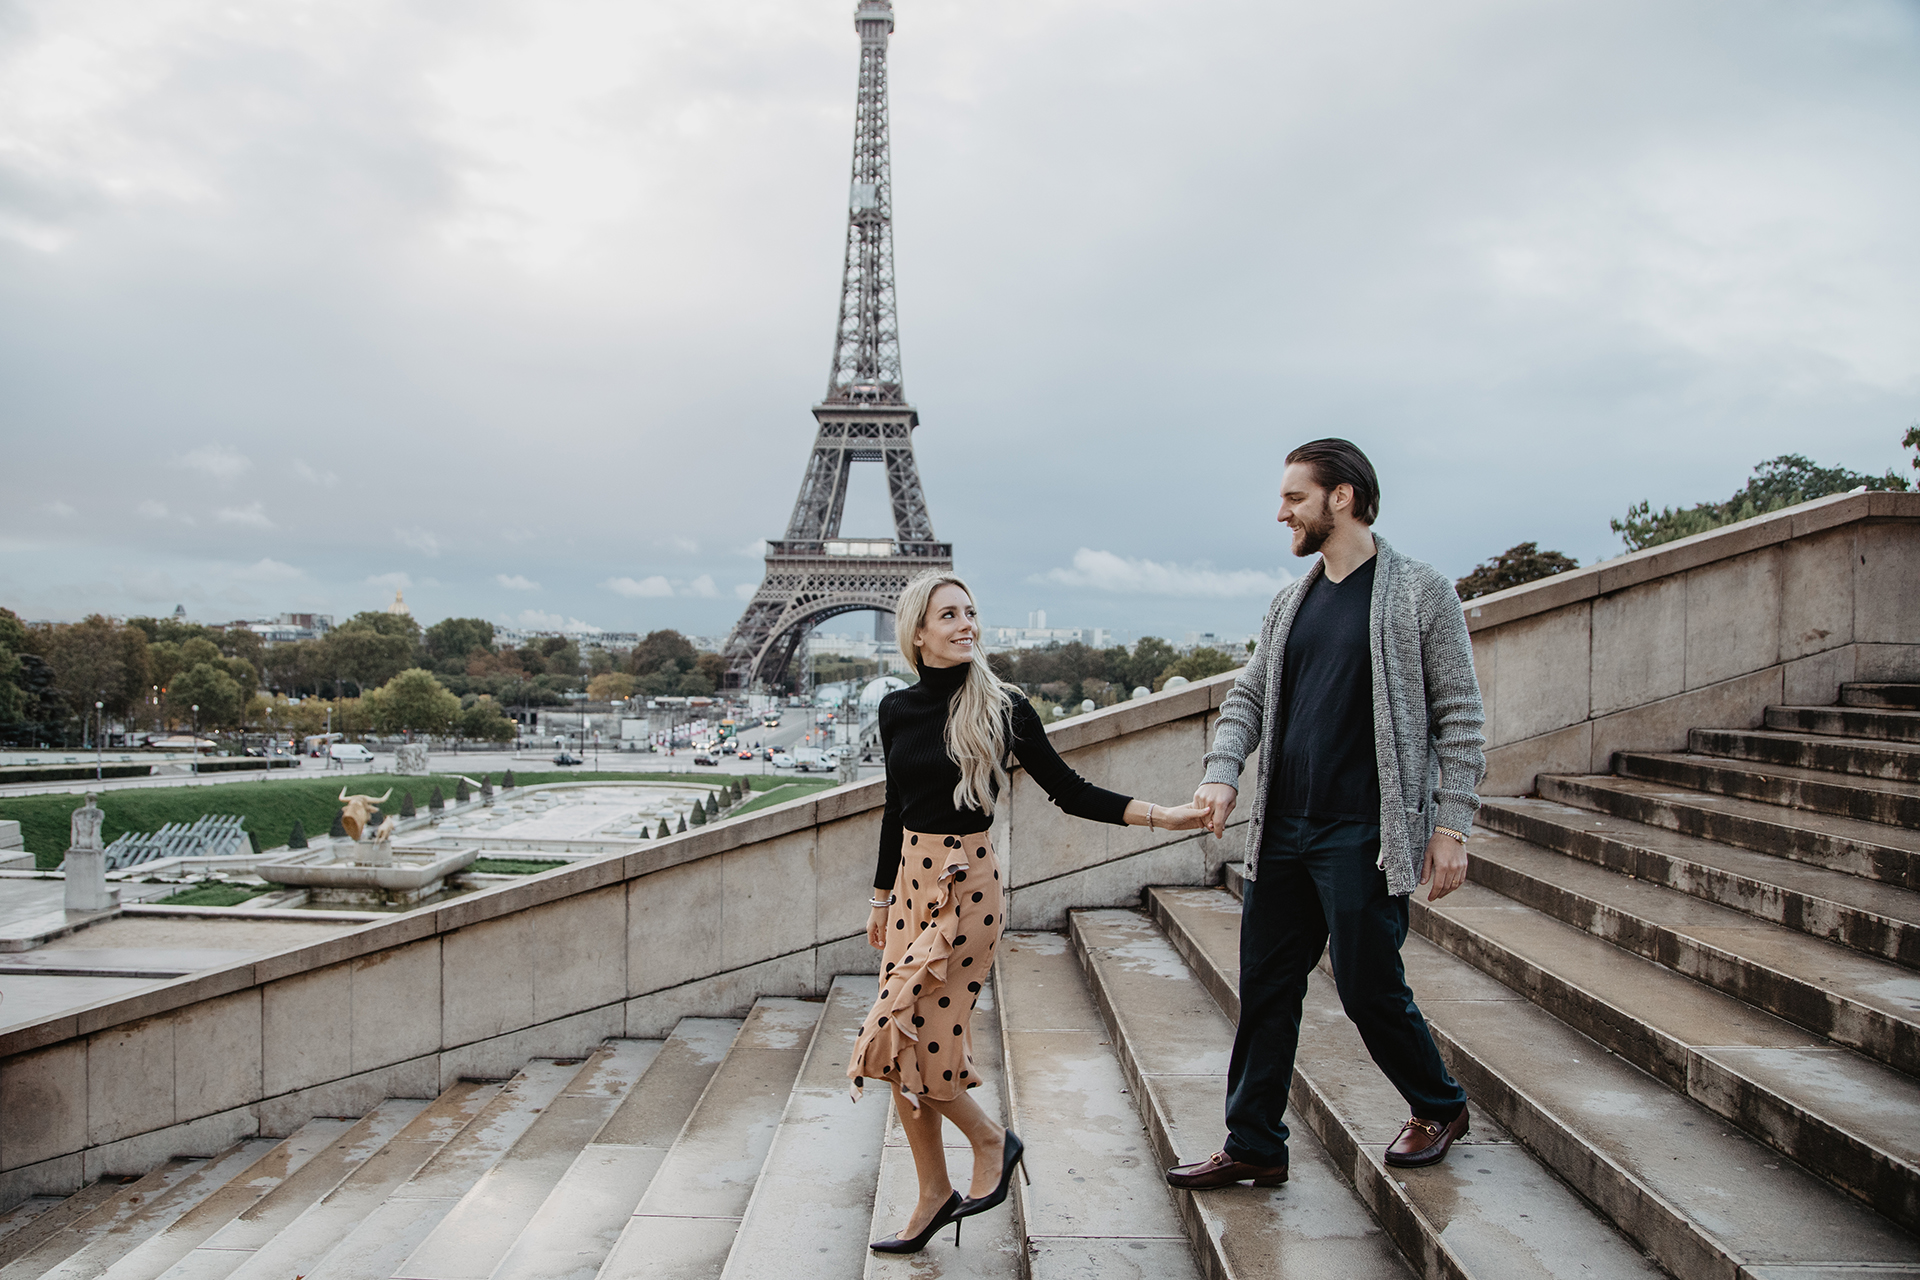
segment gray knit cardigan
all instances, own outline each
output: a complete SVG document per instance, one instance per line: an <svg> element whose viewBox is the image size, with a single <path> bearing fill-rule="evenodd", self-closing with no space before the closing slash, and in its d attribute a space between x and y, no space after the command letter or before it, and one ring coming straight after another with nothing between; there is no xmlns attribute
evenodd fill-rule
<svg viewBox="0 0 1920 1280"><path fill-rule="evenodd" d="M1427 844L1436 825L1467 833L1480 802L1475 791L1485 772L1483 708L1461 605L1451 582L1431 566L1401 555L1375 534L1377 561L1369 611L1376 756L1382 808L1379 865L1386 873L1389 894L1405 895L1417 888ZM1261 747L1246 843L1246 875L1256 877L1274 752L1271 733L1279 731L1285 642L1303 597L1323 568L1318 559L1302 578L1279 593L1268 610L1255 652L1223 703L1212 749L1205 757L1205 782L1236 786L1248 756Z"/></svg>

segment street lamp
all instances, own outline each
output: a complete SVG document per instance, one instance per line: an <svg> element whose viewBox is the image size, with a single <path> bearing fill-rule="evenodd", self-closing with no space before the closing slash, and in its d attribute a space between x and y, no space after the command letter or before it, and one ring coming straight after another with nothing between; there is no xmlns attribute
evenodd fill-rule
<svg viewBox="0 0 1920 1280"><path fill-rule="evenodd" d="M103 701L97 700L95 704L96 712L96 782L100 781L103 776L101 751L104 732Z"/></svg>
<svg viewBox="0 0 1920 1280"><path fill-rule="evenodd" d="M192 773L197 777L198 740L197 717L200 707L196 704L191 704L191 710L193 714L191 747L192 753Z"/></svg>

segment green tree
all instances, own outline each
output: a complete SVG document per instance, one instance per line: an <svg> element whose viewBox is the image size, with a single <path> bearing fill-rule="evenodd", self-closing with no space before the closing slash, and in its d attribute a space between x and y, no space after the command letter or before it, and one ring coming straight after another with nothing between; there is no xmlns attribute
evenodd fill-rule
<svg viewBox="0 0 1920 1280"><path fill-rule="evenodd" d="M27 699L21 685L23 670L21 655L29 651L27 630L12 610L0 606L0 734L23 720Z"/></svg>
<svg viewBox="0 0 1920 1280"><path fill-rule="evenodd" d="M663 817L659 823L655 838L669 838L672 834L666 821Z"/></svg>
<svg viewBox="0 0 1920 1280"><path fill-rule="evenodd" d="M246 700L246 692L228 671L213 663L199 662L175 678L168 687L167 700L169 711L178 722L197 724L200 731L238 726ZM196 705L200 708L196 714L191 708Z"/></svg>
<svg viewBox="0 0 1920 1280"><path fill-rule="evenodd" d="M95 700L104 701L110 715L125 715L146 688L148 676L147 653L149 646L144 633L95 614L78 623L53 626L45 637L44 654L69 705L91 716Z"/></svg>
<svg viewBox="0 0 1920 1280"><path fill-rule="evenodd" d="M304 829L302 821L297 817L294 822L287 841L287 848L290 850L305 849L309 847L309 841Z"/></svg>
<svg viewBox="0 0 1920 1280"><path fill-rule="evenodd" d="M1557 551L1540 551L1535 542L1524 542L1479 565L1472 572L1456 581L1456 590L1461 600L1468 600L1577 568L1578 561Z"/></svg>
<svg viewBox="0 0 1920 1280"><path fill-rule="evenodd" d="M385 733L444 734L448 732L462 713L459 698L446 689L431 672L416 667L398 673L365 699L371 706L371 718L376 732Z"/></svg>
<svg viewBox="0 0 1920 1280"><path fill-rule="evenodd" d="M489 622L476 618L447 618L425 630L424 646L436 669L446 674L464 674L475 653L492 654L494 646L494 626Z"/></svg>
<svg viewBox="0 0 1920 1280"><path fill-rule="evenodd" d="M1134 644L1130 650L1117 647L1105 651L1107 656L1108 678L1121 686L1123 700L1136 687L1156 688L1161 673L1179 657L1170 643L1158 637L1144 636Z"/></svg>
<svg viewBox="0 0 1920 1280"><path fill-rule="evenodd" d="M609 672L595 675L590 679L587 692L589 701L600 702L620 700L630 697L634 688L634 676L623 672ZM596 649L594 653L605 653Z"/></svg>
<svg viewBox="0 0 1920 1280"><path fill-rule="evenodd" d="M663 663L671 663L676 673L692 670L698 654L691 642L679 632L667 629L650 632L629 653L627 662L628 670L636 676L644 676L660 671Z"/></svg>
<svg viewBox="0 0 1920 1280"><path fill-rule="evenodd" d="M1245 655L1233 655L1213 647L1200 647L1168 664L1150 687L1157 692L1164 688L1166 681L1176 676L1184 677L1190 681L1202 679L1245 666Z"/></svg>
<svg viewBox="0 0 1920 1280"><path fill-rule="evenodd" d="M326 677L336 682L345 681L354 684L356 692L381 687L412 664L416 649L416 628L410 619L396 618L392 615L362 613L331 632L323 642L323 663ZM406 623L407 631L399 632L389 624L393 621ZM380 619L387 629L372 624L368 619Z"/></svg>
<svg viewBox="0 0 1920 1280"><path fill-rule="evenodd" d="M457 733L463 738L479 741L506 742L515 738L515 723L503 714L491 697L481 694L461 711L457 725Z"/></svg>
<svg viewBox="0 0 1920 1280"><path fill-rule="evenodd" d="M1636 551L1760 516L1789 506L1857 488L1906 491L1910 483L1891 469L1877 477L1841 468L1820 467L1804 456L1789 454L1758 464L1747 484L1723 503L1701 503L1689 508L1664 508L1655 514L1646 500L1629 508L1624 518L1609 520L1609 528L1622 539L1629 551Z"/></svg>

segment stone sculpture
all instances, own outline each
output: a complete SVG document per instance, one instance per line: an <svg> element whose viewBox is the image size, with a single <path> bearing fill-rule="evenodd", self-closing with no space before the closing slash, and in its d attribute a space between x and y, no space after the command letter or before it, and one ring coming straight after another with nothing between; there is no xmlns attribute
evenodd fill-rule
<svg viewBox="0 0 1920 1280"><path fill-rule="evenodd" d="M104 813L96 804L94 793L87 793L85 804L72 814L70 825L70 845L63 865L65 876L64 904L66 911L97 912L118 909L119 891L107 889L105 877L106 861L101 836Z"/></svg>
<svg viewBox="0 0 1920 1280"><path fill-rule="evenodd" d="M343 786L339 797L344 806L339 823L355 843L366 847L356 850L354 862L372 865L387 865L391 863L390 839L397 826L397 819L390 815L376 828L368 831L368 825L379 806L392 796L391 788L380 798L363 795L349 797Z"/></svg>
<svg viewBox="0 0 1920 1280"><path fill-rule="evenodd" d="M423 776L429 773L429 753L427 743L407 743L396 748L395 754L394 771L400 775Z"/></svg>

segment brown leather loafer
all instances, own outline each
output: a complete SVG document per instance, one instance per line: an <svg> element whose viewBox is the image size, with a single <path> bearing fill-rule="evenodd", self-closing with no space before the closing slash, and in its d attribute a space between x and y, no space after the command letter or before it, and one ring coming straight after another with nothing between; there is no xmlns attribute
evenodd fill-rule
<svg viewBox="0 0 1920 1280"><path fill-rule="evenodd" d="M1436 1163L1445 1157L1453 1142L1467 1133L1469 1124L1467 1108L1463 1108L1453 1121L1445 1123L1413 1117L1405 1122L1396 1138L1385 1151L1384 1160L1389 1165L1399 1167L1420 1167Z"/></svg>
<svg viewBox="0 0 1920 1280"><path fill-rule="evenodd" d="M1277 1186L1287 1181L1289 1166L1261 1167L1235 1160L1222 1150L1202 1162L1170 1168L1165 1178L1170 1186L1189 1189L1206 1189L1232 1185L1250 1180L1257 1187Z"/></svg>

